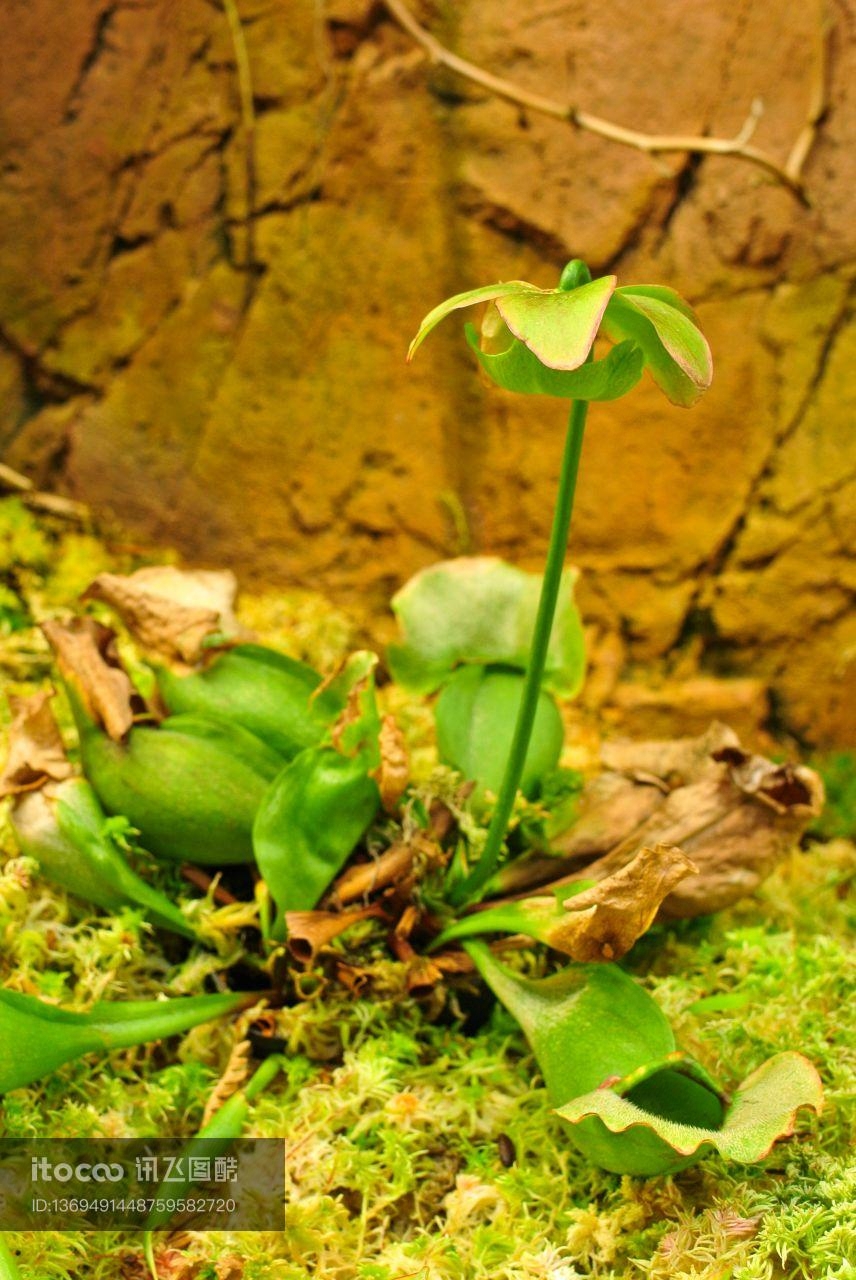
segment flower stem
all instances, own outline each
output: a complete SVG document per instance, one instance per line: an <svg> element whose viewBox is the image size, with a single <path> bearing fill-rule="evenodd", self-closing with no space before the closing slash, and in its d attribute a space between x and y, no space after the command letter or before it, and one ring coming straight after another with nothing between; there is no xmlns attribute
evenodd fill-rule
<svg viewBox="0 0 856 1280"><path fill-rule="evenodd" d="M470 875L455 887L451 895L454 906L474 900L495 873L523 770L535 718L561 581L567 547L588 406L588 402L579 400L572 403L561 468L558 492L532 643L516 725L502 782L482 855Z"/></svg>

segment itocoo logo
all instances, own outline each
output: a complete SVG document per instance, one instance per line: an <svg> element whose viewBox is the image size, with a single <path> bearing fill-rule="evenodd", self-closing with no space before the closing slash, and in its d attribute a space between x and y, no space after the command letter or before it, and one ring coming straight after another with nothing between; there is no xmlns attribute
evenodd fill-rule
<svg viewBox="0 0 856 1280"><path fill-rule="evenodd" d="M48 1182L54 1181L67 1183L73 1180L84 1182L118 1182L124 1177L124 1170L121 1164L104 1162L92 1163L84 1161L73 1164L66 1162L55 1163L44 1157L32 1157L31 1166L31 1178L33 1182L43 1181Z"/></svg>

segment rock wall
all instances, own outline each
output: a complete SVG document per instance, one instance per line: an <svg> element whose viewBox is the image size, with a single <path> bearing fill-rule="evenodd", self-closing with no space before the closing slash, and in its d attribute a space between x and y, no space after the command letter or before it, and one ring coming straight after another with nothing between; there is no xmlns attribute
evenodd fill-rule
<svg viewBox="0 0 856 1280"><path fill-rule="evenodd" d="M805 168L810 208L759 168L729 157L650 156L501 101L428 61L380 4L354 0L237 0L251 83L254 128L242 116L240 53L223 6L203 0L72 0L6 0L1 13L4 154L0 192L0 433L7 460L42 481L57 483L143 536L177 545L192 562L230 565L259 581L303 584L381 604L420 565L464 549L493 550L534 568L545 546L564 423L559 402L511 397L479 382L455 323L447 322L408 370L402 354L422 314L449 293L499 278L551 284L572 255L626 280L671 283L696 305L715 354L715 386L695 410L674 410L645 385L620 404L594 407L586 445L572 555L584 570L580 601L599 633L621 637L620 662L696 664L715 674L753 674L773 683L778 721L809 742L845 741L856 693L854 514L856 507L853 140L856 14L849 0L827 4L829 104ZM784 160L806 121L822 15L812 2L710 0L697 4L535 0L522 7L491 0L436 1L414 11L448 47L517 83L625 125L653 132L734 135L757 97L765 106L753 142Z"/></svg>

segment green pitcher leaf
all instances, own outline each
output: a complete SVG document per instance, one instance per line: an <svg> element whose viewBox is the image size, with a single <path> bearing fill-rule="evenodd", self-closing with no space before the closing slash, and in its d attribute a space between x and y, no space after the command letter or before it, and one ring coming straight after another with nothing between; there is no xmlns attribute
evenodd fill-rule
<svg viewBox="0 0 856 1280"><path fill-rule="evenodd" d="M638 289L628 287L616 290L604 314L603 331L615 342L629 339L635 341L643 351L646 363L655 381L674 404L684 407L694 404L711 383L712 365L709 346L689 314L685 303L679 308L654 292L653 287Z"/></svg>
<svg viewBox="0 0 856 1280"><path fill-rule="evenodd" d="M635 386L642 376L644 361L642 350L632 341L621 342L603 358L581 366L569 373L545 366L520 340L514 340L504 351L493 353L481 349L475 328L468 324L465 328L466 338L484 370L493 381L505 389L522 393L537 394L591 401L607 401L617 399Z"/></svg>
<svg viewBox="0 0 856 1280"><path fill-rule="evenodd" d="M680 1098L693 1122L714 1125L721 1118L722 1108L716 1092L702 1079L685 1076L685 1056L677 1052L671 1027L654 999L614 964L573 964L548 978L535 981L519 977L505 968L482 942L463 943L488 985L521 1025L535 1055L552 1103L558 1109L582 1094L600 1090L605 1083L633 1076L650 1078L648 1072L663 1073L668 1094ZM593 1163L614 1172L644 1175L676 1171L693 1158L678 1155L659 1135L650 1130L611 1135L598 1117L591 1117L569 1130L573 1141Z"/></svg>
<svg viewBox="0 0 856 1280"><path fill-rule="evenodd" d="M316 745L322 738L327 724L311 698L322 678L310 667L274 650L259 645L243 644L217 655L203 670L183 675L164 667L157 669L158 687L165 706L171 714L193 713L228 721L246 729L289 760L307 746Z"/></svg>
<svg viewBox="0 0 856 1280"><path fill-rule="evenodd" d="M489 791L496 795L500 787L522 697L524 678L523 673L471 665L459 669L442 690L435 708L438 747L440 758L477 784L479 792ZM554 699L543 691L540 696L519 789L527 796L532 795L542 777L557 766L562 749L564 734L561 716Z"/></svg>
<svg viewBox="0 0 856 1280"><path fill-rule="evenodd" d="M83 778L76 778L57 783L49 783L39 790L25 793L16 798L9 820L22 853L34 858L46 879L86 901L111 911L125 905L141 906L151 923L193 939L198 936L175 904L134 872L108 831L108 820L92 788Z"/></svg>
<svg viewBox="0 0 856 1280"><path fill-rule="evenodd" d="M821 1087L816 1071L801 1055L789 1053L773 1058L746 1081L727 1114L718 1089L699 1065L675 1049L673 1033L662 1011L648 994L615 964L573 964L546 979L530 980L509 972L482 942L463 943L489 987L519 1021L537 1059L549 1096L559 1115L569 1123L572 1139L591 1161L612 1172L644 1176L677 1172L713 1146L730 1158L749 1161L761 1158L776 1139L793 1132L793 1116L801 1106L821 1107Z"/></svg>
<svg viewBox="0 0 856 1280"><path fill-rule="evenodd" d="M368 774L361 756L350 758L329 747L306 749L281 771L264 795L253 828L253 842L259 869L281 913L312 909L345 862L377 813L381 798L376 783Z"/></svg>
<svg viewBox="0 0 856 1280"><path fill-rule="evenodd" d="M414 692L427 693L436 689L460 663L501 664L525 671L536 617L541 577L515 568L495 557L463 557L430 566L410 579L391 601L402 631L402 643L389 646L388 658L395 681ZM566 570L549 646L544 685L563 697L573 697L581 686L586 662L581 621L573 600L574 570Z"/></svg>
<svg viewBox="0 0 856 1280"><path fill-rule="evenodd" d="M96 1003L87 1013L76 1013L22 994L0 988L0 1094L33 1082L65 1063L84 1054L137 1045L183 1032L199 1024L233 1012L251 1003L257 997L234 993L177 998L169 1000Z"/></svg>
<svg viewBox="0 0 856 1280"><path fill-rule="evenodd" d="M482 942L466 942L465 947L485 981L521 1025L537 1059L554 1107L598 1087L608 1076L619 1079L650 1062L659 1062L675 1051L675 1040L669 1022L655 1001L618 966L610 964L571 964L548 978L536 980L522 978L508 970Z"/></svg>
<svg viewBox="0 0 856 1280"><path fill-rule="evenodd" d="M78 715L83 769L107 813L124 815L140 834L142 844L158 858L215 865L253 861L252 824L266 788L282 767L282 756L241 726L188 714L170 717L159 726L138 725L131 729L126 742L115 742L85 718Z"/></svg>
<svg viewBox="0 0 856 1280"><path fill-rule="evenodd" d="M482 322L480 341L476 341L472 327L467 325L467 339L489 377L505 389L530 394L545 394L578 400L612 400L622 395L639 381L641 360L670 400L683 407L693 404L710 384L713 373L710 352L691 308L674 290L657 285L617 286L612 275L591 280L586 269L575 275L587 282L567 284L568 267L562 277L565 288L543 289L519 281L487 286L454 296L437 306L424 320L410 348L408 360L434 326L456 309L484 301L489 304ZM626 350L585 367L599 331Z"/></svg>
<svg viewBox="0 0 856 1280"><path fill-rule="evenodd" d="M771 1058L749 1076L737 1090L720 1127L704 1128L654 1114L640 1103L643 1099L631 1093L622 1096L617 1085L611 1088L594 1090L558 1108L558 1114L574 1126L589 1117L597 1117L612 1134L632 1133L639 1127L647 1128L661 1138L679 1155L692 1156L713 1148L729 1159L743 1163L753 1163L765 1158L774 1143L793 1134L797 1113L804 1107L820 1113L823 1103L823 1089L817 1070L804 1056L794 1052L783 1052ZM658 1100L649 1095L644 1100L655 1105Z"/></svg>
<svg viewBox="0 0 856 1280"><path fill-rule="evenodd" d="M539 294L543 292L530 284L520 281L509 281L481 287L457 294L445 300L426 315L421 322L417 333L410 345L407 356L408 363L425 338L445 317L457 309L505 296L523 293L534 293Z"/></svg>
<svg viewBox="0 0 856 1280"><path fill-rule="evenodd" d="M570 290L523 290L496 296L496 307L511 332L548 368L564 371L574 370L584 363L594 342L606 307L617 285L616 276L605 276Z"/></svg>

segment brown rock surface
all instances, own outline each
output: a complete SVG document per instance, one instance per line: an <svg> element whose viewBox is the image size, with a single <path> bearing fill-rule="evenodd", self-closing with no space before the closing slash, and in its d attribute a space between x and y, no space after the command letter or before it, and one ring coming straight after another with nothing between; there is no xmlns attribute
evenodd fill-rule
<svg viewBox="0 0 856 1280"><path fill-rule="evenodd" d="M494 279L521 277L550 285L567 257L585 256L594 271L672 284L696 303L715 353L714 388L692 412L670 408L649 386L592 412L573 544L586 616L603 631L619 630L631 661L652 662L695 638L705 671L772 681L780 720L810 741L845 740L856 688L853 516L856 500L853 110L856 18L843 3L830 4L830 108L806 167L810 209L757 168L730 158L646 155L512 107L427 62L372 0L239 0L257 117L251 141L242 127L235 51L223 10L202 0L7 0L1 11L4 154L0 179L0 433L9 461L43 483L51 479L142 534L177 544L191 561L381 604L405 577L432 559L462 549L454 512L465 512L473 545L535 568L544 549L561 442L562 408L557 402L516 398L482 386L450 321L407 370L402 353L422 314L448 293ZM805 121L820 14L810 5L717 1L676 11L672 0L509 4L469 0L413 8L447 46L520 84L640 130L731 135L758 96L766 108L753 140L784 160Z"/></svg>

